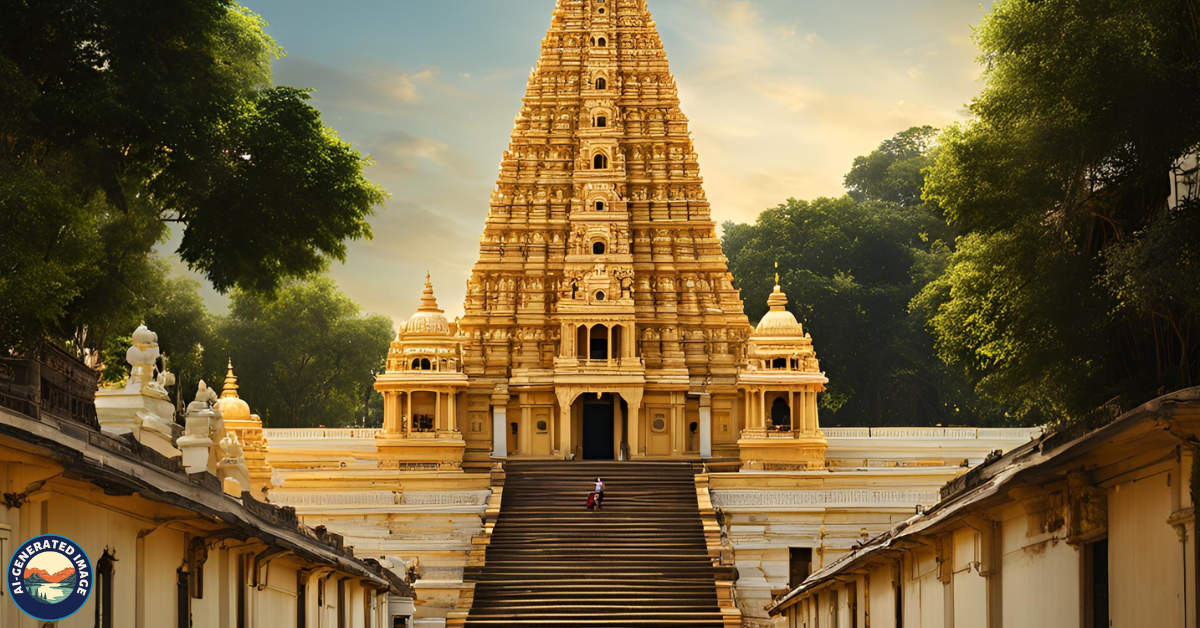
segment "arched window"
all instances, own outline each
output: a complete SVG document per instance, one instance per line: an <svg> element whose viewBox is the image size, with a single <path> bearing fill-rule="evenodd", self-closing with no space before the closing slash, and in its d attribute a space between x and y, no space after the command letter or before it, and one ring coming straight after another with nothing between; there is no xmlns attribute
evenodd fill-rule
<svg viewBox="0 0 1200 628"><path fill-rule="evenodd" d="M594 255L603 255L606 249L605 244L603 241L598 241L594 243L593 242L592 251Z"/></svg>
<svg viewBox="0 0 1200 628"><path fill-rule="evenodd" d="M594 127L599 128L603 128L607 127L607 120L605 116L596 116Z"/></svg>
<svg viewBox="0 0 1200 628"><path fill-rule="evenodd" d="M605 211L606 207L604 201L599 200L595 202L595 210L598 211Z"/></svg>
<svg viewBox="0 0 1200 628"><path fill-rule="evenodd" d="M411 366L411 370L420 370L420 359L415 357L412 361Z"/></svg>
<svg viewBox="0 0 1200 628"><path fill-rule="evenodd" d="M607 89L606 79L602 77L596 79L595 84L595 90L603 90Z"/></svg>
<svg viewBox="0 0 1200 628"><path fill-rule="evenodd" d="M598 154L594 156L593 165L594 169L598 170L607 169L608 167L608 158L603 154Z"/></svg>
<svg viewBox="0 0 1200 628"><path fill-rule="evenodd" d="M420 370L432 370L432 366L431 361L427 358L422 358L420 364Z"/></svg>
<svg viewBox="0 0 1200 628"><path fill-rule="evenodd" d="M591 328L589 336L589 359L594 360L607 360L609 356L608 349L608 327L598 323ZM599 296L604 293L598 293Z"/></svg>
<svg viewBox="0 0 1200 628"><path fill-rule="evenodd" d="M607 41L605 37L599 37L596 41L597 46L600 47L606 47L607 45Z"/></svg>
<svg viewBox="0 0 1200 628"><path fill-rule="evenodd" d="M773 369L786 369L788 361L786 358L776 358L772 360L771 367Z"/></svg>
<svg viewBox="0 0 1200 628"><path fill-rule="evenodd" d="M777 429L785 430L790 429L791 423L791 413L790 408L785 399L781 397L777 397L772 403L771 408L771 421L773 426Z"/></svg>

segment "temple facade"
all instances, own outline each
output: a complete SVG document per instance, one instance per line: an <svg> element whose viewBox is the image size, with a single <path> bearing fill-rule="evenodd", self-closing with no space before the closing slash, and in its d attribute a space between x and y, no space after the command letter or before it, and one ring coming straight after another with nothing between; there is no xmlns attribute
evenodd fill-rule
<svg viewBox="0 0 1200 628"><path fill-rule="evenodd" d="M403 462L485 468L493 458L617 459L710 458L727 460L735 467L766 469L822 468L825 443L818 426L816 398L826 384L809 337L784 306L787 300L777 285L770 314L755 329L749 324L717 237L689 129L656 27L644 0L563 0L557 6L501 164L461 320L449 323L437 308L428 282L422 307L405 326L389 354L387 373L379 378L387 415L383 437Z"/></svg>
<svg viewBox="0 0 1200 628"><path fill-rule="evenodd" d="M787 309L788 297L777 279L766 316L752 326L721 250L688 127L657 29L644 0L559 0L502 162L460 319L449 320L436 301L434 281L426 276L421 306L401 327L374 386L385 396L383 429L264 429L266 458L253 483L273 503L293 508L302 521L342 534L360 557L401 566L415 579L417 627L461 625L501 503L506 461L678 461L700 470L696 490L713 559L736 580L718 584L724 612L736 603L741 627L783 626L765 610L774 599L852 548L938 500L938 488L994 453L1025 444L1038 430L957 428L820 428L817 400L827 383L811 336Z"/></svg>

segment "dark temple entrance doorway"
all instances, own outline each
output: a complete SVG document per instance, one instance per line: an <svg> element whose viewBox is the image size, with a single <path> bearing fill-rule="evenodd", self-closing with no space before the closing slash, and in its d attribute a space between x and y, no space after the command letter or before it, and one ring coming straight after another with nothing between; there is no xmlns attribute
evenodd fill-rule
<svg viewBox="0 0 1200 628"><path fill-rule="evenodd" d="M586 460L615 460L614 441L615 418L614 395L605 393L600 399L588 399L583 402L582 411L582 458Z"/></svg>

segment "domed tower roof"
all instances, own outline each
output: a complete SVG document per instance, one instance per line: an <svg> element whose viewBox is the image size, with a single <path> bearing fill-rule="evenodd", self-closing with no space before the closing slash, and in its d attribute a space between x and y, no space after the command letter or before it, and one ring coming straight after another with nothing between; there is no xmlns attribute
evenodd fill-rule
<svg viewBox="0 0 1200 628"><path fill-rule="evenodd" d="M424 292L421 300L421 304L414 315L406 322L404 329L404 334L443 335L450 335L449 323L443 314L443 310L438 307L429 273L427 273Z"/></svg>
<svg viewBox="0 0 1200 628"><path fill-rule="evenodd" d="M760 320L754 332L756 336L771 337L804 337L802 326L791 312L786 309L788 301L786 294L780 289L778 272L776 273L774 290L768 299L769 312Z"/></svg>
<svg viewBox="0 0 1200 628"><path fill-rule="evenodd" d="M250 420L251 416L248 404L239 398L238 393L237 377L234 373L230 358L222 393L215 405L221 412L222 420L229 421Z"/></svg>

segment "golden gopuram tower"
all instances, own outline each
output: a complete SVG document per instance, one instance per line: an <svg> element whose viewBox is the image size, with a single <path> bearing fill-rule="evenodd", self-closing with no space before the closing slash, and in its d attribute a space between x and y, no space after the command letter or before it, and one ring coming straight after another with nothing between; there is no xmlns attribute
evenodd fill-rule
<svg viewBox="0 0 1200 628"><path fill-rule="evenodd" d="M385 423L380 450L385 465L395 468L483 468L500 458L595 459L705 459L716 467L770 470L822 468L826 444L818 426L816 397L826 384L809 338L785 306L788 300L776 284L769 311L756 328L749 323L715 230L689 128L657 29L644 0L559 0L528 86L494 190L476 264L469 280L463 318L450 324L438 309L429 284L421 308L402 329L376 387L385 394Z"/></svg>

